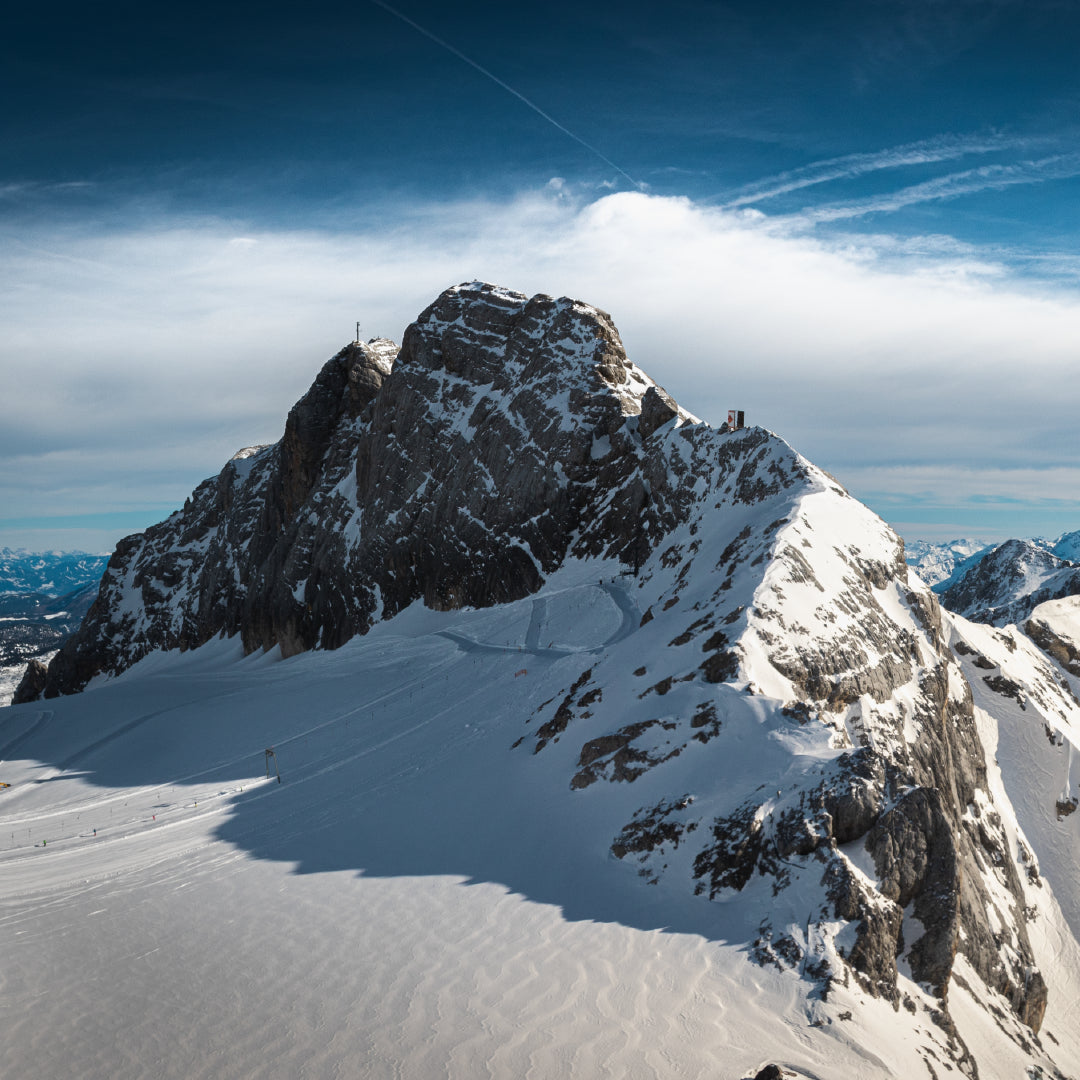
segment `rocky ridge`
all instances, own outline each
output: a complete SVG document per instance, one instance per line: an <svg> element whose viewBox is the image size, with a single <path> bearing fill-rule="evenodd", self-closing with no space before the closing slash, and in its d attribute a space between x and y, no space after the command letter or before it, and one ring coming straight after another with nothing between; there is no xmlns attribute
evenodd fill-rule
<svg viewBox="0 0 1080 1080"><path fill-rule="evenodd" d="M762 916L748 931L753 956L816 981L823 996L838 982L916 1009L912 982L931 991L919 1007L946 1000L958 953L978 973L992 997L1029 1029L1038 1030L1047 1000L1023 914L1032 904L1004 817L991 794L971 691L947 643L954 624L922 583L906 575L902 543L882 522L774 436L676 429L668 436L672 452L691 450L692 474L706 483L688 519L664 537L634 587L645 612L633 647L654 662L635 671L635 695L614 694L621 657L595 660L564 693L539 710L527 744L536 753L561 753L572 789L635 783L638 807L613 840L612 852L653 883L676 877L715 901L729 906L737 896ZM755 496L735 497L720 447L738 454L736 469ZM1061 709L1072 709L1058 683L1045 688Z"/></svg>
<svg viewBox="0 0 1080 1080"><path fill-rule="evenodd" d="M1023 629L1027 636L1049 657L1070 675L1080 677L1080 596L1069 596L1044 602L1033 610Z"/></svg>
<svg viewBox="0 0 1080 1080"><path fill-rule="evenodd" d="M95 677L118 674L153 649L194 648L221 633L241 636L247 650L333 648L417 602L441 610L519 602L572 572L595 578L633 619L626 637L551 669L547 699L524 718L515 751L553 759L576 797L610 806L610 852L646 879L744 912L747 945L757 962L795 973L823 1000L838 987L923 1014L936 1026L935 1049L968 1076L975 1067L949 1019L948 1000L962 964L966 988L979 981L1003 1031L1045 1060L1037 1035L1048 998L1026 915L1044 903L1028 873L1034 862L993 779L969 676L950 647L960 625L905 565L903 544L884 523L775 435L763 429L718 430L696 421L626 358L611 318L586 304L473 283L445 291L405 333L400 352L385 340L349 346L327 363L289 417L280 443L242 452L167 521L120 543L83 627L49 666L44 695L75 692ZM1050 677L1041 690L1049 708L1074 716L1065 686Z"/></svg>

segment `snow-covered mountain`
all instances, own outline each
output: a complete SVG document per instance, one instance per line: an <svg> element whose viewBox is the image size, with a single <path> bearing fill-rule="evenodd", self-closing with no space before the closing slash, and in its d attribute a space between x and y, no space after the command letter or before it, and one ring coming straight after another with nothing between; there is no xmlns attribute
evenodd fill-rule
<svg viewBox="0 0 1080 1080"><path fill-rule="evenodd" d="M978 557L992 549L992 545L988 545L981 541L968 539L959 539L940 543L916 540L906 541L905 556L907 564L912 567L926 584L934 586L952 577L959 566L969 560L976 561Z"/></svg>
<svg viewBox="0 0 1080 1080"><path fill-rule="evenodd" d="M57 598L98 580L105 568L109 557L81 552L32 552L2 548L0 552L0 594L41 594Z"/></svg>
<svg viewBox="0 0 1080 1080"><path fill-rule="evenodd" d="M908 541L905 559L934 590L948 608L978 622L989 622L999 625L1022 621L1038 605L1048 599L1072 595L1080 591L1080 576L1071 572L1072 565L1080 565L1080 532L1068 532L1055 539L1040 538L1014 539L995 545L984 545L977 541L960 540L937 544L924 541Z"/></svg>
<svg viewBox="0 0 1080 1080"><path fill-rule="evenodd" d="M940 589L941 602L948 608L975 622L985 622L1000 626L1023 622L1038 605L1046 601L1080 593L1080 567L1056 554L1043 542L1027 540L1009 540L993 549L965 568ZM1071 550L1066 543L1061 543L1062 550Z"/></svg>
<svg viewBox="0 0 1080 1080"><path fill-rule="evenodd" d="M226 990L205 1015L186 1002L175 1017L109 1019L108 1034L126 1049L202 1022L235 1073L240 1046L258 1049L272 1014L340 982L335 957L364 966L359 1000L330 1021L341 1059L318 1058L324 1071L465 1076L652 1074L642 1060L687 1074L752 1075L771 1060L802 1076L1048 1076L1080 1071L1080 878L1071 747L1080 744L1075 678L1020 633L974 625L941 609L889 527L772 432L710 428L682 409L626 358L611 318L586 304L473 283L448 290L406 330L400 352L384 340L343 349L290 414L281 443L242 452L167 521L118 545L84 625L50 665L43 701L10 709L0 729L0 754L22 758L4 808L13 846L0 856L26 896L54 898L39 931L89 915L98 885L137 928L140 889L154 892L170 919L190 923L178 885L245 913L238 935L195 946L208 983L262 942L291 986L237 1013ZM333 943L312 920L308 888L295 906L273 900L275 875L235 864L225 847L305 873L365 871L354 890L332 883ZM124 843L96 844L102 803L92 784L121 815ZM304 1061L304 1032L290 1024L271 1041L290 1062ZM43 995L59 958L26 977L27 991ZM473 882L463 896L429 882L432 874ZM420 947L430 925L452 938L444 948ZM199 813L223 815L212 838L199 832ZM98 1035L85 1035L95 1062L109 1059ZM195 1047L167 1075L192 1075ZM71 990L50 999L62 1011L80 997Z"/></svg>
<svg viewBox="0 0 1080 1080"><path fill-rule="evenodd" d="M696 477L686 475L694 442L681 437L675 458L654 432L688 416L627 359L608 315L572 300L532 299L479 284L447 291L406 331L401 358L387 340L349 346L325 365L308 394L291 410L281 442L243 451L162 524L122 542L110 561L92 617L51 667L47 695L79 689L97 673L121 671L154 647L191 648L223 632L241 634L247 649L280 646L287 655L318 645L333 648L418 599L437 609L505 602L531 594L566 558L607 557L633 567L696 501ZM761 490L776 488L783 476L761 479ZM753 478L733 478L740 489Z"/></svg>

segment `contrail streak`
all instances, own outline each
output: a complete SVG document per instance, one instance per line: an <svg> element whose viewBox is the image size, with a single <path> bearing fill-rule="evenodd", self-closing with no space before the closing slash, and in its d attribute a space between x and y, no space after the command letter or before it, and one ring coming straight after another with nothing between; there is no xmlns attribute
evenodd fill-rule
<svg viewBox="0 0 1080 1080"><path fill-rule="evenodd" d="M1080 175L1080 153L1054 155L1039 160L984 166L939 177L886 194L844 204L828 204L793 216L812 222L829 222L855 218L876 212L895 212L908 206L1024 184L1036 184L1054 180L1071 179Z"/></svg>
<svg viewBox="0 0 1080 1080"><path fill-rule="evenodd" d="M520 101L561 132L576 142L624 177L638 190L644 186L593 146L567 128L518 91L455 47L437 36L383 0L370 0L370 2L383 9L462 61L470 66Z"/></svg>
<svg viewBox="0 0 1080 1080"><path fill-rule="evenodd" d="M786 171L740 187L722 203L723 209L732 209L809 187L838 180L852 179L877 171L948 161L974 154L983 154L1018 148L1031 143L1031 139L1008 139L992 137L963 139L944 137L919 141L878 152L851 154Z"/></svg>

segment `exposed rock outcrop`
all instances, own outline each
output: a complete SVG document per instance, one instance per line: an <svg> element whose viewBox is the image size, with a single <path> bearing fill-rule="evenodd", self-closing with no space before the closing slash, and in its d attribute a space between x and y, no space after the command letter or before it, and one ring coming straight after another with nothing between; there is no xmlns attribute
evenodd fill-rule
<svg viewBox="0 0 1080 1080"><path fill-rule="evenodd" d="M1025 632L1038 646L1071 674L1080 677L1080 643L1054 626L1048 612L1043 609L1034 612L1024 625ZM1074 600L1073 603L1080 604L1080 600Z"/></svg>
<svg viewBox="0 0 1080 1080"><path fill-rule="evenodd" d="M38 659L31 659L28 664L20 682L13 695L12 704L20 704L34 701L41 697L47 683L48 667Z"/></svg>

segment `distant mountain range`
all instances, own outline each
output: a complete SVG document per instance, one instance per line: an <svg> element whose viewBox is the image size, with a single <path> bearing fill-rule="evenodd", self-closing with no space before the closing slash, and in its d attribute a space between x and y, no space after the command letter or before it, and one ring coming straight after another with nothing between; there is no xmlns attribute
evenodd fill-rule
<svg viewBox="0 0 1080 1080"><path fill-rule="evenodd" d="M952 577L958 567L988 551L994 546L981 541L969 539L958 539L937 543L917 540L905 542L905 557L907 564L916 570L922 580L932 587Z"/></svg>
<svg viewBox="0 0 1080 1080"><path fill-rule="evenodd" d="M1080 531L1072 531L1055 538L1013 539L997 544L986 545L974 540L957 540L936 544L914 540L906 545L906 560L933 589L947 608L973 621L1003 626L1024 621L1038 605L1049 600L1080 594Z"/></svg>
<svg viewBox="0 0 1080 1080"><path fill-rule="evenodd" d="M109 557L78 552L35 553L5 548L0 550L0 707L9 703L29 661L44 662L51 658L66 638L78 628L97 595L98 584Z"/></svg>
<svg viewBox="0 0 1080 1080"><path fill-rule="evenodd" d="M34 553L6 548L0 549L0 594L40 594L51 597L64 595L99 580L108 562L108 556L75 552L56 552Z"/></svg>

